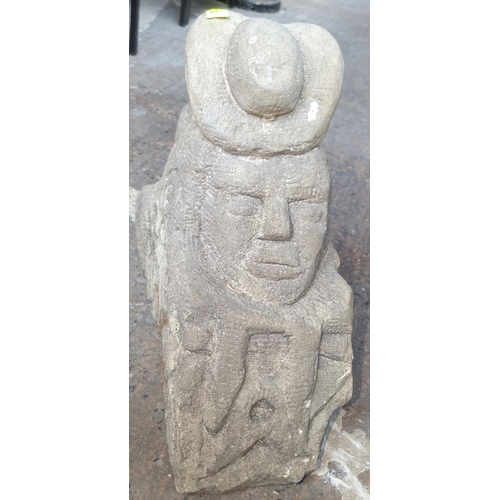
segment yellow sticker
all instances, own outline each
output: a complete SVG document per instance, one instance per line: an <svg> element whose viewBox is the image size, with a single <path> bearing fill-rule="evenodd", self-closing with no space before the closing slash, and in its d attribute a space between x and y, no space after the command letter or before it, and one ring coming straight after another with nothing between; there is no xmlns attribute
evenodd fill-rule
<svg viewBox="0 0 500 500"><path fill-rule="evenodd" d="M206 11L206 16L208 19L217 18L227 18L229 17L229 13L227 9L221 9L215 8Z"/></svg>

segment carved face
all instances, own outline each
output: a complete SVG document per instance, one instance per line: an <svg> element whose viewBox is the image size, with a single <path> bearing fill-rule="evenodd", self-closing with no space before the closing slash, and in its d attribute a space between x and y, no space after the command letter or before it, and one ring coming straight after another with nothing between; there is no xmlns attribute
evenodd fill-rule
<svg viewBox="0 0 500 500"><path fill-rule="evenodd" d="M253 159L223 155L209 169L201 210L201 230L200 237L203 244L209 273L214 274L236 292L243 293L254 299L286 304L293 303L306 291L315 274L326 231L329 193L329 174L323 153L317 149L299 156L280 156L262 159Z"/></svg>

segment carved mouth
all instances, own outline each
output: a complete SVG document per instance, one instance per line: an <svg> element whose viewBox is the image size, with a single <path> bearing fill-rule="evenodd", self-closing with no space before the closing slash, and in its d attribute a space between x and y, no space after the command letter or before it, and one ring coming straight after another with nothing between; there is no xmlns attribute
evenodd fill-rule
<svg viewBox="0 0 500 500"><path fill-rule="evenodd" d="M298 266L294 266L284 263L273 262L253 261L249 261L246 266L248 271L253 275L259 277L273 280L292 279L298 277L303 271Z"/></svg>
<svg viewBox="0 0 500 500"><path fill-rule="evenodd" d="M293 242L269 241L258 240L254 241L246 263L247 270L253 275L262 278L273 280L294 279L303 272L300 266L300 258L297 245Z"/></svg>

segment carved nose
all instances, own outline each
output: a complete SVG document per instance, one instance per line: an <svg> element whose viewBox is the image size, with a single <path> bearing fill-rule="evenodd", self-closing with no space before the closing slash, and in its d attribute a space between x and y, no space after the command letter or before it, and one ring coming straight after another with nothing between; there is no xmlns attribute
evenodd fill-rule
<svg viewBox="0 0 500 500"><path fill-rule="evenodd" d="M269 200L264 203L263 213L262 228L260 239L278 241L289 240L292 235L292 227L288 203L286 200Z"/></svg>

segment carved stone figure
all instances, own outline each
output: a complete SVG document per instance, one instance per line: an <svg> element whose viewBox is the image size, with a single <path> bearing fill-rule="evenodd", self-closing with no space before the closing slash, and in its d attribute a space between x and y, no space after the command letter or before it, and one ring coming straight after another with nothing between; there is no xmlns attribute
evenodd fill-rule
<svg viewBox="0 0 500 500"><path fill-rule="evenodd" d="M160 182L143 188L137 202L136 219L138 247L162 341L165 380L167 440L177 490L181 492L224 491L258 485L295 482L316 469L321 443L332 412L350 399L352 389L351 360L352 292L337 270L340 261L334 247L326 241L330 179L324 152L318 147L327 130L340 95L343 76L343 58L335 39L320 27L300 23L281 25L267 20L247 18L231 11L226 19L209 19L202 14L192 26L186 44L186 72L190 103L181 112L174 144Z"/></svg>

